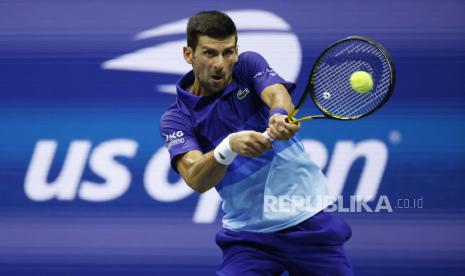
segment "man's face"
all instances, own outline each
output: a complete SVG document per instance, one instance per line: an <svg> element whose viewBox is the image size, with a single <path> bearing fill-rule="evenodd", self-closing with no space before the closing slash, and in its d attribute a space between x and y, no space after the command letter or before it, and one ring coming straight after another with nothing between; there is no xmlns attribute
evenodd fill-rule
<svg viewBox="0 0 465 276"><path fill-rule="evenodd" d="M199 36L197 46L194 52L190 47L184 47L184 56L187 62L192 64L195 76L200 85L201 93L204 95L209 95L223 91L227 85L231 82L232 78L233 67L238 59L238 53L236 43L236 37L233 35L224 39L217 39L206 36Z"/></svg>

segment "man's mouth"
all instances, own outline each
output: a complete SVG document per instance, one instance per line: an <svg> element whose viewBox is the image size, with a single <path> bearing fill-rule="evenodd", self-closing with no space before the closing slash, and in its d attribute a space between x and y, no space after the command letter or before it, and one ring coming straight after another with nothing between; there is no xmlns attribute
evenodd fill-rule
<svg viewBox="0 0 465 276"><path fill-rule="evenodd" d="M213 80L218 81L223 79L223 76L221 75L212 75L210 76Z"/></svg>

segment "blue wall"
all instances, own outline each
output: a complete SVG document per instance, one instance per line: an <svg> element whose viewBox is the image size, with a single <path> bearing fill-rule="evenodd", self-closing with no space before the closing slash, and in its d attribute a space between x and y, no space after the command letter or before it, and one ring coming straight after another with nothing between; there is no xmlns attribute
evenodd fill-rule
<svg viewBox="0 0 465 276"><path fill-rule="evenodd" d="M249 18L239 29L239 49L263 48L277 66L278 73L295 77L298 87L303 88L309 70L318 54L333 42L350 35L368 36L380 42L389 50L396 66L397 82L394 95L384 108L374 115L356 122L322 121L305 123L300 135L335 187L340 184L347 204L350 195L364 192L372 198L368 205L374 208L380 198L388 198L393 211L338 213L353 227L353 238L346 244L357 275L444 275L463 274L465 270L465 184L465 2L458 0L428 1L368 1L268 1L264 3L244 1L205 1L201 3L182 1L22 1L2 0L0 5L0 274L5 275L43 275L100 274L212 275L221 259L221 253L214 243L214 235L221 225L218 199L214 193L197 196L171 171L158 129L160 115L175 99L169 90L184 69L171 55L181 58L181 48L161 47L179 44L185 37L176 23L199 10L219 9ZM142 38L143 31L152 29L161 32L165 23L172 30ZM258 16L247 17L246 9ZM316 112L309 102L309 113ZM126 63L111 63L117 59Z"/></svg>

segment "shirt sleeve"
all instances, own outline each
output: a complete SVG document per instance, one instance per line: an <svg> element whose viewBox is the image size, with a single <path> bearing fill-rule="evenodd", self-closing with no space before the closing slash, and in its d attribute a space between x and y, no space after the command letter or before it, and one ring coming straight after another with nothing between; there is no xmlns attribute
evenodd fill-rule
<svg viewBox="0 0 465 276"><path fill-rule="evenodd" d="M169 111L163 115L160 121L160 132L161 136L164 141L165 145L168 150L170 155L171 166L177 173L176 163L177 159L189 151L194 150L201 150L196 138L188 116L179 112Z"/></svg>
<svg viewBox="0 0 465 276"><path fill-rule="evenodd" d="M247 76L247 82L251 84L255 89L256 92L260 95L265 88L269 86L274 84L279 83L283 84L290 93L295 89L295 84L291 82L286 81L275 72L269 65L263 56L255 52L245 52L241 54L241 62L243 62L240 67L241 72L240 72L242 76Z"/></svg>

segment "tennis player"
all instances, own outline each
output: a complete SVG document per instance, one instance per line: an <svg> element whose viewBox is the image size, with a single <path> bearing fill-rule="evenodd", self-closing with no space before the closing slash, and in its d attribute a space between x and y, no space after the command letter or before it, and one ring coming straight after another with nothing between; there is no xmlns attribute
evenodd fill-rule
<svg viewBox="0 0 465 276"><path fill-rule="evenodd" d="M299 129L298 125L286 123L285 119L293 107L289 93L294 89L295 85L282 79L258 53L248 51L238 55L237 34L234 22L224 13L217 11L198 12L189 19L187 27L187 46L183 47L184 60L193 68L177 82L177 100L162 117L160 123L161 133L170 154L172 168L177 171L191 188L200 193L215 187L223 200L223 228L217 233L216 242L223 252L223 261L217 272L218 275L279 275L286 270L291 275L352 275L351 265L342 245L351 237L350 227L331 213L322 211L328 206L317 200L327 195L327 182L320 169L310 160L296 134ZM264 130L273 139L273 143L263 135Z"/></svg>

